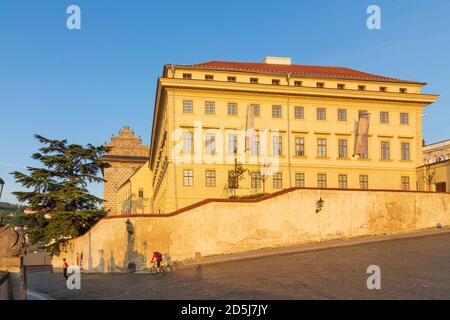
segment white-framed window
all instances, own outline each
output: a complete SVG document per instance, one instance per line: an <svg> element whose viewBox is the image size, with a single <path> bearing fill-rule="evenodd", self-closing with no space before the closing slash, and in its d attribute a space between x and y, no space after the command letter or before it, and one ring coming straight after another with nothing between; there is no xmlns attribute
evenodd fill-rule
<svg viewBox="0 0 450 320"><path fill-rule="evenodd" d="M205 114L215 114L215 102L213 101L206 101L205 104Z"/></svg>
<svg viewBox="0 0 450 320"><path fill-rule="evenodd" d="M282 110L280 105L273 105L272 108L272 117L275 118L281 118L282 116Z"/></svg>
<svg viewBox="0 0 450 320"><path fill-rule="evenodd" d="M388 124L389 122L389 112L380 112L380 123L383 124Z"/></svg>
<svg viewBox="0 0 450 320"><path fill-rule="evenodd" d="M260 155L261 150L260 149L260 136L256 135L252 135L251 138L250 151L252 155Z"/></svg>
<svg viewBox="0 0 450 320"><path fill-rule="evenodd" d="M338 142L338 154L339 158L346 158L348 157L347 146L347 140L345 139L339 139Z"/></svg>
<svg viewBox="0 0 450 320"><path fill-rule="evenodd" d="M205 183L206 187L215 187L216 185L216 171L214 170L205 170Z"/></svg>
<svg viewBox="0 0 450 320"><path fill-rule="evenodd" d="M326 108L317 108L317 120L326 120Z"/></svg>
<svg viewBox="0 0 450 320"><path fill-rule="evenodd" d="M282 172L277 172L273 174L273 188L276 189L281 189L283 187L282 180Z"/></svg>
<svg viewBox="0 0 450 320"><path fill-rule="evenodd" d="M404 142L402 142L401 145L401 159L404 160L410 160L410 143Z"/></svg>
<svg viewBox="0 0 450 320"><path fill-rule="evenodd" d="M320 139L317 139L317 156L320 157L327 157L327 140L322 138L318 138Z"/></svg>
<svg viewBox="0 0 450 320"><path fill-rule="evenodd" d="M228 152L229 154L233 154L237 153L238 149L238 135L233 133L232 134L228 134Z"/></svg>
<svg viewBox="0 0 450 320"><path fill-rule="evenodd" d="M339 188L342 189L347 189L348 187L348 182L347 175L343 174L339 174L338 176L338 180Z"/></svg>
<svg viewBox="0 0 450 320"><path fill-rule="evenodd" d="M234 116L238 115L238 107L237 103L228 103L228 115Z"/></svg>
<svg viewBox="0 0 450 320"><path fill-rule="evenodd" d="M400 124L404 125L408 125L409 123L409 114L407 113L402 113L404 112L400 113Z"/></svg>
<svg viewBox="0 0 450 320"><path fill-rule="evenodd" d="M251 108L253 111L255 117L260 117L260 105L258 104L251 104L251 106L250 104Z"/></svg>
<svg viewBox="0 0 450 320"><path fill-rule="evenodd" d="M295 156L305 156L305 142L304 137L295 137Z"/></svg>
<svg viewBox="0 0 450 320"><path fill-rule="evenodd" d="M401 179L401 186L402 190L407 191L411 190L410 189L410 180L409 176L402 176Z"/></svg>
<svg viewBox="0 0 450 320"><path fill-rule="evenodd" d="M274 136L272 137L273 145L273 155L277 156L281 156L282 154L282 137L280 136Z"/></svg>
<svg viewBox="0 0 450 320"><path fill-rule="evenodd" d="M295 119L304 119L304 107L300 106L295 106L294 111Z"/></svg>
<svg viewBox="0 0 450 320"><path fill-rule="evenodd" d="M368 175L360 175L359 178L360 185L360 189L367 190L369 187L369 180Z"/></svg>
<svg viewBox="0 0 450 320"><path fill-rule="evenodd" d="M186 186L193 186L194 180L193 170L191 169L184 169L183 172L183 185Z"/></svg>
<svg viewBox="0 0 450 320"><path fill-rule="evenodd" d="M193 152L193 133L188 131L185 131L183 134L183 152L189 154Z"/></svg>
<svg viewBox="0 0 450 320"><path fill-rule="evenodd" d="M338 109L338 121L343 121L343 122L347 121L347 110L345 109Z"/></svg>
<svg viewBox="0 0 450 320"><path fill-rule="evenodd" d="M206 141L206 152L209 154L214 154L216 150L216 135L213 133L206 133L205 139Z"/></svg>
<svg viewBox="0 0 450 320"><path fill-rule="evenodd" d="M327 175L325 174L318 174L317 177L317 187L320 188L327 188Z"/></svg>
<svg viewBox="0 0 450 320"><path fill-rule="evenodd" d="M183 113L193 113L193 104L192 100L183 100Z"/></svg>
<svg viewBox="0 0 450 320"><path fill-rule="evenodd" d="M251 188L256 189L261 187L261 173L259 172L251 172Z"/></svg>
<svg viewBox="0 0 450 320"><path fill-rule="evenodd" d="M297 187L304 188L305 186L305 174L301 172L297 172L296 174L295 172L295 186Z"/></svg>
<svg viewBox="0 0 450 320"><path fill-rule="evenodd" d="M381 143L381 159L384 160L390 160L390 142L384 141L382 142Z"/></svg>

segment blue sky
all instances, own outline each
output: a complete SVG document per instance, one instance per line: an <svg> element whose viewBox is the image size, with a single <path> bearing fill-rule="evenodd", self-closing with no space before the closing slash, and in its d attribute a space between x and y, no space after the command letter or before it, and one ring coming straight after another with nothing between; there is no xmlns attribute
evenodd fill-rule
<svg viewBox="0 0 450 320"><path fill-rule="evenodd" d="M10 193L19 188L8 173L35 164L29 157L39 146L31 135L37 133L53 138L68 138L69 142L102 144L123 125L128 124L149 143L156 81L166 63L196 63L209 60L260 61L267 55L290 56L295 63L304 64L344 66L383 75L428 82L425 92L440 94L440 99L425 111L429 116L424 119L424 137L428 143L450 138L450 18L450 1L427 0L366 1L362 0L324 1L233 1L113 1L99 0L79 1L49 0L35 1L1 0L0 7L0 175L7 183L1 201L17 202ZM382 30L368 30L366 26L366 9L371 3L381 6ZM81 30L67 30L66 25L66 9L71 3L81 7ZM102 194L102 185L95 185L90 188L97 196Z"/></svg>

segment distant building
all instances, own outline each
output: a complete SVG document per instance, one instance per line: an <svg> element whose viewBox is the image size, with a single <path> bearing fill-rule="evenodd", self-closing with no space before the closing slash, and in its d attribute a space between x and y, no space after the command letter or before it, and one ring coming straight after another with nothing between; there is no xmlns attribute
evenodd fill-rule
<svg viewBox="0 0 450 320"><path fill-rule="evenodd" d="M424 164L418 168L418 181L420 190L427 191L446 192L450 192L450 139L438 142L423 147L423 152Z"/></svg>
<svg viewBox="0 0 450 320"><path fill-rule="evenodd" d="M24 214L27 215L32 214L37 212L33 210L32 209L27 207L27 208L24 209Z"/></svg>

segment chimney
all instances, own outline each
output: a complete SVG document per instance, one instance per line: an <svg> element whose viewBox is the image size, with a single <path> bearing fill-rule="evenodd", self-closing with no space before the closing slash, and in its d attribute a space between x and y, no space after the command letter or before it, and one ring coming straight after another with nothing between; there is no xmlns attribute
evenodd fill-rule
<svg viewBox="0 0 450 320"><path fill-rule="evenodd" d="M291 57L275 57L267 56L262 63L271 64L290 65L292 64Z"/></svg>

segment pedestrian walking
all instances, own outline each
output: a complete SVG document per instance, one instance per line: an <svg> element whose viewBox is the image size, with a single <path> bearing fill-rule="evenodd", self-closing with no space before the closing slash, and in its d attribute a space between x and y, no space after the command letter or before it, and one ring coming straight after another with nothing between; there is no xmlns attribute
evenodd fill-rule
<svg viewBox="0 0 450 320"><path fill-rule="evenodd" d="M66 260L66 258L63 258L63 274L65 279L68 280L68 276L67 271L69 266Z"/></svg>

